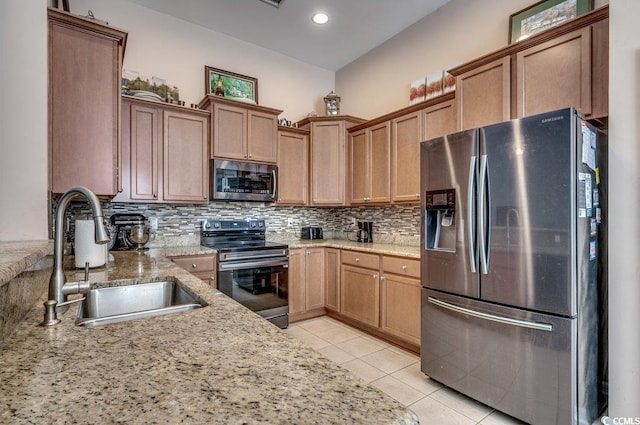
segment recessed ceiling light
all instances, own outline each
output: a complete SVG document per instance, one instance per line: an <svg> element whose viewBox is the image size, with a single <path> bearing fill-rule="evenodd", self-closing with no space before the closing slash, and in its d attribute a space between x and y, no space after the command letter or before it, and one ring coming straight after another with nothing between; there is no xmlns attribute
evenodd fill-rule
<svg viewBox="0 0 640 425"><path fill-rule="evenodd" d="M329 19L328 16L324 13L317 13L312 17L313 21L317 24L323 24L327 23Z"/></svg>

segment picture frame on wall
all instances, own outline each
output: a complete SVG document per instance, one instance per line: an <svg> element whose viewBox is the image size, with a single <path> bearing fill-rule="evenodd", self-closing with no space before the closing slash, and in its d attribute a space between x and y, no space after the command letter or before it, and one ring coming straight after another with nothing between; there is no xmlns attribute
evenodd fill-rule
<svg viewBox="0 0 640 425"><path fill-rule="evenodd" d="M210 94L250 103L258 104L258 79L248 76L208 66L205 65L205 95Z"/></svg>
<svg viewBox="0 0 640 425"><path fill-rule="evenodd" d="M509 44L517 42L543 31L563 23L586 13L593 9L593 0L544 0L536 3L511 15L510 14L509 37Z"/></svg>

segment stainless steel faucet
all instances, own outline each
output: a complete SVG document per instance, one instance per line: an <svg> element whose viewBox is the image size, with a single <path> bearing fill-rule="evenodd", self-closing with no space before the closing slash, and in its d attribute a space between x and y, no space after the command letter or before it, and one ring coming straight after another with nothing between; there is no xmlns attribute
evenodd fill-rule
<svg viewBox="0 0 640 425"><path fill-rule="evenodd" d="M59 201L59 204L56 211L54 235L54 261L53 270L49 284L48 300L45 306L54 302L58 305L65 303L69 294L81 293L89 291L89 283L85 272L85 281L66 283L66 279L63 268L63 250L64 216L67 208L70 202L75 198L81 195L85 197L91 207L95 226L95 243L102 244L109 242L109 235L103 224L103 212L99 201L95 194L85 187L78 186L70 189L63 194ZM55 303L52 308L55 309Z"/></svg>

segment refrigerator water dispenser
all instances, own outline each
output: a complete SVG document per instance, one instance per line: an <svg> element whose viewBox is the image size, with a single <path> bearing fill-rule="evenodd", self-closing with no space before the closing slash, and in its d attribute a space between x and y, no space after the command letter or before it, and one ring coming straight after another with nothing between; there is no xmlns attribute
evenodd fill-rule
<svg viewBox="0 0 640 425"><path fill-rule="evenodd" d="M456 212L455 199L455 189L445 189L447 190L430 191L426 192L425 225L425 249L430 250L446 251L455 252L456 246L456 227L455 216Z"/></svg>

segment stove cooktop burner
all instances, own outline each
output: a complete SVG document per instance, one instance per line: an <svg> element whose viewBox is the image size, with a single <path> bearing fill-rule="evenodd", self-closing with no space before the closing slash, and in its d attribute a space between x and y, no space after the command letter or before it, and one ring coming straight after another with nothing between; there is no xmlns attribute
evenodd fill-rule
<svg viewBox="0 0 640 425"><path fill-rule="evenodd" d="M255 251L273 249L288 249L287 245L282 243L265 241L265 225L264 220L234 220L230 221L216 220L209 219L202 222L201 239L201 245L216 249L221 252Z"/></svg>
<svg viewBox="0 0 640 425"><path fill-rule="evenodd" d="M220 252L232 252L254 250L279 249L284 249L288 248L288 245L280 243L267 241L257 241L243 242L233 241L235 242L217 243L209 243L203 242L202 245L207 247L216 249Z"/></svg>

